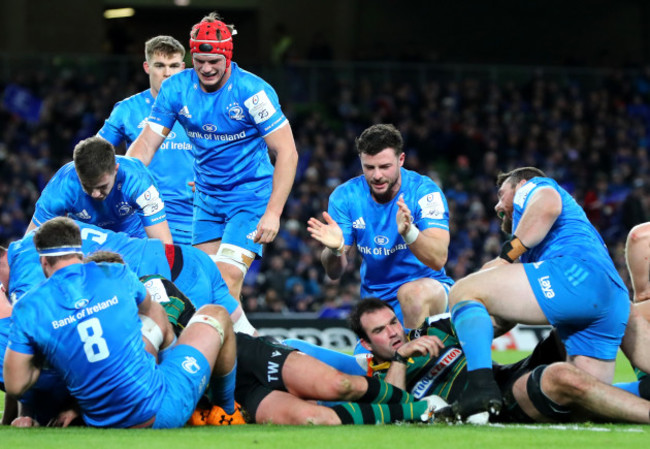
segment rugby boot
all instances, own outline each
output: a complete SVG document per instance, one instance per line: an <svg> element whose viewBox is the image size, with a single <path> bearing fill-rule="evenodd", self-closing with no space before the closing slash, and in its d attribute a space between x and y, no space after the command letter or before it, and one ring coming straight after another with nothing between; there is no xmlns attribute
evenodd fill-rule
<svg viewBox="0 0 650 449"><path fill-rule="evenodd" d="M503 405L501 392L497 384L494 380L491 369L480 369L466 373L468 382L458 401L454 402L451 407L456 418L465 421L471 416L486 412L491 416L495 416L499 414ZM480 416L475 418L480 422L483 420Z"/></svg>
<svg viewBox="0 0 650 449"><path fill-rule="evenodd" d="M220 426L231 425L236 425L247 424L242 414L240 405L235 402L235 412L232 414L227 414L221 407L217 406L213 406L206 421L208 425Z"/></svg>
<svg viewBox="0 0 650 449"><path fill-rule="evenodd" d="M436 413L443 408L448 407L448 403L444 399L439 396L435 395L431 395L421 399L428 403L428 407L426 411L420 418L422 422L428 423L432 423L436 421Z"/></svg>

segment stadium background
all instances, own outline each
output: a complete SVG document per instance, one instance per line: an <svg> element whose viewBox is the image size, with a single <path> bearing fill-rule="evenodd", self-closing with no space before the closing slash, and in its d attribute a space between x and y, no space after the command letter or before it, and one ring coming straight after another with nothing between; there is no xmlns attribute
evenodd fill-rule
<svg viewBox="0 0 650 449"><path fill-rule="evenodd" d="M509 0L460 2L341 0L320 1L274 0L175 0L88 1L6 0L0 3L0 243L4 245L23 234L40 191L58 168L70 159L75 143L96 133L116 102L149 86L142 68L144 40L158 34L171 34L186 45L190 26L215 8L237 27L234 59L243 67L263 77L275 87L292 126L300 155L296 181L284 213L281 234L247 275L242 297L247 312L341 318L358 297L358 263L352 263L339 283L327 279L318 259L322 247L307 236L304 225L310 216L319 216L333 187L361 172L352 139L373 122L393 122L404 134L408 168L429 174L444 189L450 208L452 237L446 270L457 280L497 254L502 238L492 209L495 203L494 175L517 166L536 165L558 180L584 206L593 224L600 230L623 277L628 280L624 259L624 240L631 226L649 220L650 161L648 155L650 140L650 3L639 0L548 1L537 4ZM134 17L108 20L102 15L107 8L133 6Z"/></svg>

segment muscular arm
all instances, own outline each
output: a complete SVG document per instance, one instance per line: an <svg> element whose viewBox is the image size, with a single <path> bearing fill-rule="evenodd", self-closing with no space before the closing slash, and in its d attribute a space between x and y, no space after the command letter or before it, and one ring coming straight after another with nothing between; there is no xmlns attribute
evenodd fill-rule
<svg viewBox="0 0 650 449"><path fill-rule="evenodd" d="M4 361L3 372L6 393L15 397L20 397L35 384L40 374L40 368L34 364L35 357L31 354L20 353L7 348Z"/></svg>
<svg viewBox="0 0 650 449"><path fill-rule="evenodd" d="M31 231L37 228L37 226L32 219L30 222L26 230L25 234L29 233Z"/></svg>
<svg viewBox="0 0 650 449"><path fill-rule="evenodd" d="M336 279L340 278L348 263L346 255L350 247L344 244L344 239L342 231L338 224L327 212L323 212L325 223L322 222L313 217L308 220L307 230L314 239L326 246L321 255L321 261L325 270L327 275L332 279ZM334 252L341 247L341 254L338 255Z"/></svg>
<svg viewBox="0 0 650 449"><path fill-rule="evenodd" d="M630 275L634 296L634 302L641 302L650 298L650 221L636 226L629 232L626 243L626 249L625 253L627 266Z"/></svg>
<svg viewBox="0 0 650 449"><path fill-rule="evenodd" d="M428 228L419 232L416 239L409 244L409 248L416 258L426 265L434 270L441 270L447 262L450 235L448 230L439 228ZM414 226L412 213L406 204L402 195L397 201L398 209L396 216L396 222L398 227L398 231L408 244L409 233L418 229L412 229Z"/></svg>
<svg viewBox="0 0 650 449"><path fill-rule="evenodd" d="M328 277L334 280L339 279L345 270L348 263L346 254L349 249L347 245L343 247L341 256L337 256L330 248L326 247L321 254L321 261Z"/></svg>
<svg viewBox="0 0 650 449"><path fill-rule="evenodd" d="M140 134L127 150L126 155L127 156L136 158L142 161L145 165L149 165L155 153L163 142L166 136L169 134L170 130L166 128L162 128L162 136L152 130L149 125L146 125Z"/></svg>
<svg viewBox="0 0 650 449"><path fill-rule="evenodd" d="M273 186L271 195L264 214L260 220L254 241L258 243L268 243L274 240L279 230L280 217L292 187L296 171L298 156L290 125L288 124L267 135L264 139L270 151L275 157L275 165L273 177Z"/></svg>
<svg viewBox="0 0 650 449"><path fill-rule="evenodd" d="M444 345L440 339L435 336L425 335L408 342L401 346L396 352L404 358L416 357L426 355L430 358L438 356ZM387 383L402 389L406 389L406 373L408 365L397 362L392 362L387 372L385 379Z"/></svg>
<svg viewBox="0 0 650 449"><path fill-rule="evenodd" d="M145 232L149 238L153 238L160 239L163 243L168 244L173 244L173 240L167 221L165 221L148 226L145 226Z"/></svg>
<svg viewBox="0 0 650 449"><path fill-rule="evenodd" d="M435 270L441 270L447 262L448 250L450 239L450 235L448 231L440 228L430 228L421 231L417 238L409 247L412 253L424 264Z"/></svg>
<svg viewBox="0 0 650 449"><path fill-rule="evenodd" d="M528 200L528 204L514 232L514 233L526 247L531 248L540 243L546 236L562 211L562 202L559 193L553 189L549 188L542 188L532 193L532 197Z"/></svg>
<svg viewBox="0 0 650 449"><path fill-rule="evenodd" d="M160 349L164 349L172 343L174 339L173 329L168 320L167 314L162 306L158 303L152 300L150 294L147 292L145 299L138 305L138 314L150 317L158 326L163 334L163 342L160 346ZM149 343L147 339L145 339L145 344Z"/></svg>

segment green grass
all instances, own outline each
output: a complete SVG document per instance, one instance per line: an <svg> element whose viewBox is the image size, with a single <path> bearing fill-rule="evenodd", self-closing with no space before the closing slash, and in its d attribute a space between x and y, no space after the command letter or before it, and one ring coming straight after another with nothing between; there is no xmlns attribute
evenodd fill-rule
<svg viewBox="0 0 650 449"><path fill-rule="evenodd" d="M31 447L41 449L50 448L73 449L137 448L172 449L186 448L289 449L366 449L396 449L420 447L501 449L514 448L609 449L646 447L650 436L650 428L642 425L619 425L586 423L578 425L494 425L482 427L437 424L428 426L416 424L390 425L382 426L310 427L255 425L224 427L204 427L169 430L106 430L86 428L54 429L43 428L33 429L15 429L8 427L0 427L0 439L3 448L16 448ZM624 358L619 358L617 365L616 381L630 381L635 379L632 370ZM517 351L494 352L494 359L505 364L518 360L527 353Z"/></svg>

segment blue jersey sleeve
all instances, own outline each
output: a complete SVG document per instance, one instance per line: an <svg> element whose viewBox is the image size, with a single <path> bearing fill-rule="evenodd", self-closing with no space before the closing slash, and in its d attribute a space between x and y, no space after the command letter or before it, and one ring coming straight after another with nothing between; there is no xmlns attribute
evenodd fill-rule
<svg viewBox="0 0 650 449"><path fill-rule="evenodd" d="M66 185L68 181L65 175L65 170L67 166L64 166L56 173L43 190L35 206L35 211L32 219L37 226L41 225L46 221L54 217L67 215L68 209L67 187Z"/></svg>
<svg viewBox="0 0 650 449"><path fill-rule="evenodd" d="M124 108L121 108L122 102L117 102L108 119L105 120L104 124L97 134L101 137L110 142L114 146L120 145L126 138L126 133L124 123Z"/></svg>
<svg viewBox="0 0 650 449"><path fill-rule="evenodd" d="M123 190L128 197L140 216L145 227L150 226L165 221L166 215L164 203L152 175L142 162L136 159L127 158L132 162L129 175L124 180Z"/></svg>
<svg viewBox="0 0 650 449"><path fill-rule="evenodd" d="M422 177L423 181L418 188L415 196L416 204L412 211L415 225L421 230L432 228L440 228L445 230L449 230L449 213L447 201L441 189L432 181L428 178Z"/></svg>
<svg viewBox="0 0 650 449"><path fill-rule="evenodd" d="M31 323L36 323L36 318L32 311L24 301L19 301L14 306L12 313L12 320L7 347L12 350L24 354L34 355L37 349L29 332Z"/></svg>
<svg viewBox="0 0 650 449"><path fill-rule="evenodd" d="M272 87L267 83L260 79L256 85L248 86L254 90L245 93L244 107L261 136L264 137L286 124L287 120L282 111L279 102L278 96Z"/></svg>
<svg viewBox="0 0 650 449"><path fill-rule="evenodd" d="M130 284L129 289L134 292L134 295L136 300L136 304L139 305L143 302L146 297L147 293L146 287L142 284L137 276L128 266L124 265L124 277L126 283Z"/></svg>
<svg viewBox="0 0 650 449"><path fill-rule="evenodd" d="M173 99L175 98L174 89L170 87L172 83L163 83L156 98L150 114L148 120L151 123L161 125L170 130L172 129L177 119L176 111L173 106Z"/></svg>
<svg viewBox="0 0 650 449"><path fill-rule="evenodd" d="M350 246L354 244L354 239L352 231L352 222L349 216L349 208L347 202L347 197L346 192L343 186L339 186L330 195L328 207L328 212L333 219L338 224L342 231L344 239L345 245Z"/></svg>

